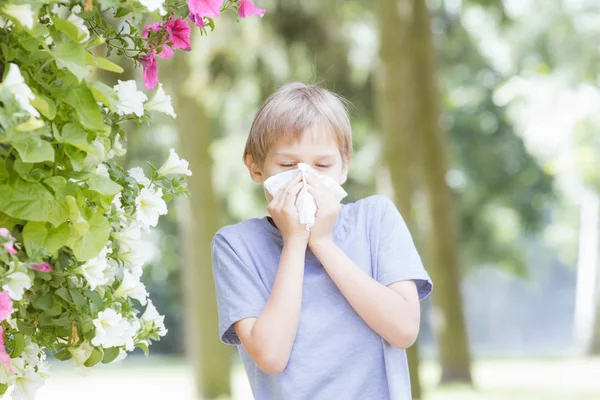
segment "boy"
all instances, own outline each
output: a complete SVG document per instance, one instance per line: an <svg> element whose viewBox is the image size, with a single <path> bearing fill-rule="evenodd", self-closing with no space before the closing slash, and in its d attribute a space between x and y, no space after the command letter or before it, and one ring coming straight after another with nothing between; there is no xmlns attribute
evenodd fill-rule
<svg viewBox="0 0 600 400"><path fill-rule="evenodd" d="M212 245L213 267L216 285L221 341L237 345L256 400L282 399L407 400L411 397L405 349L414 343L418 333L420 317L419 301L431 293L432 285L401 216L391 201L380 195L372 196L351 204L339 205L315 176L307 173L304 178L317 205L315 224L309 230L298 222L295 198L304 185L300 174L273 197L265 190L271 217L255 218L218 230ZM352 157L351 127L345 107L337 96L319 87L295 83L282 87L268 98L255 117L245 148L244 161L254 182L261 184L269 177L304 163L341 184L345 182Z"/></svg>

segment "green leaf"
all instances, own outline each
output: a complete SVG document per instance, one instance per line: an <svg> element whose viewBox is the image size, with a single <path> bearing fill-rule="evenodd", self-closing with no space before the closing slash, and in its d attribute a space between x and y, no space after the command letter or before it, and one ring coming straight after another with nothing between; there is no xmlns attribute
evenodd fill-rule
<svg viewBox="0 0 600 400"><path fill-rule="evenodd" d="M55 291L55 295L56 295L65 300L69 302L70 302L70 298L67 290L65 287L61 287Z"/></svg>
<svg viewBox="0 0 600 400"><path fill-rule="evenodd" d="M45 312L44 314L49 317L54 317L62 314L63 310L63 307L60 305L62 304L54 304L51 309Z"/></svg>
<svg viewBox="0 0 600 400"><path fill-rule="evenodd" d="M113 196L120 192L123 188L122 186L113 181L109 178L102 176L95 175L87 181L87 183L90 189L104 195Z"/></svg>
<svg viewBox="0 0 600 400"><path fill-rule="evenodd" d="M4 227L10 230L12 230L15 225L19 222L19 219L16 219L9 216L4 213L0 212L0 227Z"/></svg>
<svg viewBox="0 0 600 400"><path fill-rule="evenodd" d="M83 47L71 42L65 43L56 43L56 47L52 53L58 64L64 66L76 76L79 82L80 82L87 76L88 72L86 67L85 58L86 51Z"/></svg>
<svg viewBox="0 0 600 400"><path fill-rule="evenodd" d="M80 261L86 261L98 255L108 241L111 227L109 223L101 213L96 212L88 219L89 227L87 233L75 241L71 247L76 257Z"/></svg>
<svg viewBox="0 0 600 400"><path fill-rule="evenodd" d="M0 384L0 396L4 394L7 390L8 389L8 385L6 384Z"/></svg>
<svg viewBox="0 0 600 400"><path fill-rule="evenodd" d="M97 102L100 102L107 107L112 111L116 110L116 105L118 101L118 97L113 88L98 81L92 81L89 85L94 98Z"/></svg>
<svg viewBox="0 0 600 400"><path fill-rule="evenodd" d="M40 297L32 303L35 308L41 310L45 311L50 309L52 307L53 301L52 296L51 294L47 294L45 295Z"/></svg>
<svg viewBox="0 0 600 400"><path fill-rule="evenodd" d="M12 136L9 142L14 146L23 162L30 163L49 161L54 161L55 154L54 153L54 149L51 144L34 133L25 132L21 134Z"/></svg>
<svg viewBox="0 0 600 400"><path fill-rule="evenodd" d="M144 352L147 357L149 353L148 346L144 343L138 343L136 346L144 351Z"/></svg>
<svg viewBox="0 0 600 400"><path fill-rule="evenodd" d="M102 300L101 296L97 292L90 290L85 290L84 293L98 308L102 306L103 303Z"/></svg>
<svg viewBox="0 0 600 400"><path fill-rule="evenodd" d="M49 120L53 120L56 115L56 107L54 101L47 97L42 95L37 95L30 103L43 115Z"/></svg>
<svg viewBox="0 0 600 400"><path fill-rule="evenodd" d="M23 319L18 318L17 321L17 325L19 332L20 332L27 335L33 335L35 331L35 329L33 325L22 320Z"/></svg>
<svg viewBox="0 0 600 400"><path fill-rule="evenodd" d="M11 358L15 358L20 356L22 354L25 347L25 342L23 333L18 332L14 334L13 344L13 348L10 354Z"/></svg>
<svg viewBox="0 0 600 400"><path fill-rule="evenodd" d="M54 319L52 321L53 323L58 326L67 327L71 327L72 321L72 319L68 317L60 317L62 318Z"/></svg>
<svg viewBox="0 0 600 400"><path fill-rule="evenodd" d="M65 348L63 348L57 352L53 354L53 357L58 360L64 361L68 360L72 358L72 354Z"/></svg>
<svg viewBox="0 0 600 400"><path fill-rule="evenodd" d="M58 140L62 143L67 143L75 147L80 150L87 152L93 152L94 148L88 140L88 133L81 127L77 124L73 123L66 123L63 127L59 136Z"/></svg>
<svg viewBox="0 0 600 400"><path fill-rule="evenodd" d="M0 185L0 211L14 218L23 219L31 221L49 222L56 226L66 221L68 216L66 206L61 202L57 201L51 193L41 183L34 183L18 180L13 184L4 184Z"/></svg>
<svg viewBox="0 0 600 400"><path fill-rule="evenodd" d="M122 73L124 68L112 62L107 59L102 57L98 57L94 56L88 52L86 52L86 63L89 65L105 70L118 73Z"/></svg>
<svg viewBox="0 0 600 400"><path fill-rule="evenodd" d="M28 221L23 230L23 237L26 250L29 254L33 254L36 247L41 247L46 249L49 253L54 254L63 246L66 245L71 233L68 222L66 222L55 228L52 227L48 228L45 222Z"/></svg>
<svg viewBox="0 0 600 400"><path fill-rule="evenodd" d="M88 304L88 302L84 296L77 290L73 288L69 288L69 292L73 300L73 301L77 307L82 308L86 307Z"/></svg>
<svg viewBox="0 0 600 400"><path fill-rule="evenodd" d="M54 25L56 29L62 32L72 40L77 43L81 43L86 37L85 33L77 28L77 26L70 21L58 18L52 18Z"/></svg>
<svg viewBox="0 0 600 400"><path fill-rule="evenodd" d="M84 365L87 367L92 367L101 361L103 357L103 353L102 352L99 348L95 347L94 348L94 349L89 357L85 362Z"/></svg>
<svg viewBox="0 0 600 400"><path fill-rule="evenodd" d="M118 356L121 350L117 347L111 347L109 348L105 348L104 351L104 355L102 359L102 364L107 364L115 360Z"/></svg>
<svg viewBox="0 0 600 400"><path fill-rule="evenodd" d="M79 87L70 88L65 98L65 101L74 108L78 116L80 123L86 128L97 131L103 131L109 128L105 124L99 108L89 88L84 85L77 86Z"/></svg>

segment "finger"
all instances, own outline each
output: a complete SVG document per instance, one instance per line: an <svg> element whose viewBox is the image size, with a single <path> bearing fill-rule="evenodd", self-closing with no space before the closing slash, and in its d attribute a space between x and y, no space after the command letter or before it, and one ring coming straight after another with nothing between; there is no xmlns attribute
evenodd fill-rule
<svg viewBox="0 0 600 400"><path fill-rule="evenodd" d="M282 190L286 192L290 190L293 186L302 181L302 175L303 174L299 173L289 182L287 183L285 187L280 190Z"/></svg>
<svg viewBox="0 0 600 400"><path fill-rule="evenodd" d="M301 177L299 173L296 177L295 177L287 184L279 190L274 198L273 208L281 208L283 205L286 197L291 187L301 181Z"/></svg>
<svg viewBox="0 0 600 400"><path fill-rule="evenodd" d="M317 208L321 203L321 205L325 202L329 201L330 197L332 199L328 192L319 187L315 187L309 184L307 187L308 192L315 198L315 202L317 203Z"/></svg>
<svg viewBox="0 0 600 400"><path fill-rule="evenodd" d="M286 196L284 200L283 207L286 209L290 210L294 209L295 211L295 205L296 199L298 195L302 189L304 185L304 183L303 182L299 182L288 191Z"/></svg>

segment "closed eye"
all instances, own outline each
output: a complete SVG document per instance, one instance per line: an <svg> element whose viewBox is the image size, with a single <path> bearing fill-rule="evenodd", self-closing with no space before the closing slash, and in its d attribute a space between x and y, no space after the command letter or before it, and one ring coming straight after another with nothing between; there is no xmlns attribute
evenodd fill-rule
<svg viewBox="0 0 600 400"><path fill-rule="evenodd" d="M281 167L288 168L294 167L297 164L280 164Z"/></svg>
<svg viewBox="0 0 600 400"><path fill-rule="evenodd" d="M332 165L317 164L315 165L319 168L328 168L332 166Z"/></svg>

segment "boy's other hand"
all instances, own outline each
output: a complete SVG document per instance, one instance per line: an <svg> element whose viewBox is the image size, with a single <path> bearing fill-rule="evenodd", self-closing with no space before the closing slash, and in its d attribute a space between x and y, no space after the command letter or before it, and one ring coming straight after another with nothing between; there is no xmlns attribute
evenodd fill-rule
<svg viewBox="0 0 600 400"><path fill-rule="evenodd" d="M309 231L306 230L306 226L300 223L298 213L295 204L297 196L303 186L302 175L298 174L295 178L290 181L285 187L281 189L269 204L267 208L282 236L285 243L295 239L299 239L308 244L309 235Z"/></svg>
<svg viewBox="0 0 600 400"><path fill-rule="evenodd" d="M314 225L310 229L309 245L311 248L315 245L328 241L333 241L332 233L342 205L337 202L332 194L313 173L306 173L305 177L308 184L308 191L315 199L317 207L317 211Z"/></svg>

